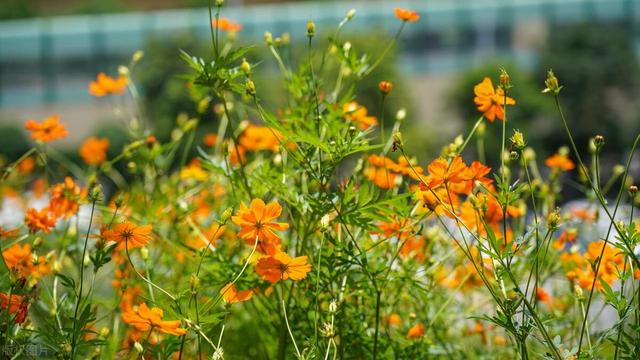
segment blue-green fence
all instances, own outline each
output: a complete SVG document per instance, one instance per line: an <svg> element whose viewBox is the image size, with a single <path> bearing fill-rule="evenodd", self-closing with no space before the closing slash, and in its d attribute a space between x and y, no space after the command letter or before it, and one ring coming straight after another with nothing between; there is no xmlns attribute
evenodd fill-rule
<svg viewBox="0 0 640 360"><path fill-rule="evenodd" d="M374 27L393 32L399 24L392 14L393 7L405 7L417 10L422 16L421 22L408 26L403 36L406 51L400 56L405 70L417 73L459 71L487 57L504 54L524 63L535 61L535 50L515 48L511 36L518 24L528 23L546 26L556 23L596 22L623 22L628 24L636 42L640 44L640 0L447 0L381 1L363 1L310 2L225 8L224 15L244 25L241 37L260 40L266 30L278 34L289 31L294 39L304 37L307 20L314 19L320 31L333 29L350 9L357 9L357 16L348 28L359 30ZM136 50L142 48L150 35L160 38L183 32L205 37L209 35L207 9L191 9L103 15L54 17L4 22L0 23L0 107L31 106L54 102L74 103L91 100L86 91L87 83L104 64L113 63L113 59L125 60Z"/></svg>

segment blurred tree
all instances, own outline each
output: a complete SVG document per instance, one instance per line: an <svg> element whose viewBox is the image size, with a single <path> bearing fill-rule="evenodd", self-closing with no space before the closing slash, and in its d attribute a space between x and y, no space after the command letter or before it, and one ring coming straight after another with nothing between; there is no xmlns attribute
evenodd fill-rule
<svg viewBox="0 0 640 360"><path fill-rule="evenodd" d="M536 72L537 79L544 79L547 68L552 68L562 86L561 99L567 120L580 147L584 149L589 138L597 134L604 135L608 142L603 151L610 152L619 152L626 148L640 129L638 105L633 101L637 98L640 84L640 69L630 34L624 26L586 24L581 26L559 27L551 30L548 46L540 60L540 67ZM550 134L549 141L555 144L565 143L566 140L559 123L553 129L558 130Z"/></svg>
<svg viewBox="0 0 640 360"><path fill-rule="evenodd" d="M0 6L0 20L4 20L22 18L32 17L36 15L36 11L34 5L34 0L2 0L2 4Z"/></svg>

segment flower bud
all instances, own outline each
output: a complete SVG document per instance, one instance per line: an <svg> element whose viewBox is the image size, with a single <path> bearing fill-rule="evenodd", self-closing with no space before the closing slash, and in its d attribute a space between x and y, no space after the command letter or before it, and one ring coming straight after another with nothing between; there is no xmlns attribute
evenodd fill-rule
<svg viewBox="0 0 640 360"><path fill-rule="evenodd" d="M401 132L397 131L393 133L393 149L392 149L394 152L399 149L402 148L403 144L403 140Z"/></svg>
<svg viewBox="0 0 640 360"><path fill-rule="evenodd" d="M215 6L218 7L220 7L224 5L224 0L216 0L215 2Z"/></svg>
<svg viewBox="0 0 640 360"><path fill-rule="evenodd" d="M516 151L511 151L509 154L509 158L511 161L515 161L518 160L519 156L519 153Z"/></svg>
<svg viewBox="0 0 640 360"><path fill-rule="evenodd" d="M140 254L142 259L146 261L148 259L149 255L149 251L147 247L145 246L140 248Z"/></svg>
<svg viewBox="0 0 640 360"><path fill-rule="evenodd" d="M550 213L547 217L547 229L552 230L550 231L557 229L558 225L560 221L560 210L561 209L557 208L555 210Z"/></svg>
<svg viewBox="0 0 640 360"><path fill-rule="evenodd" d="M192 292L198 291L197 290L198 288L200 283L200 279L194 274L192 274L190 281L190 288Z"/></svg>
<svg viewBox="0 0 640 360"><path fill-rule="evenodd" d="M625 173L625 168L623 165L617 164L618 165L614 165L612 169L612 172L614 176L619 176Z"/></svg>
<svg viewBox="0 0 640 360"><path fill-rule="evenodd" d="M314 24L313 20L309 20L307 24L307 35L310 39L311 38L315 35L316 29L315 22Z"/></svg>
<svg viewBox="0 0 640 360"><path fill-rule="evenodd" d="M545 80L545 84L546 88L543 91L543 93L552 93L557 96L562 88L559 84L558 80L551 69L548 70L547 79Z"/></svg>
<svg viewBox="0 0 640 360"><path fill-rule="evenodd" d="M387 81L381 81L380 83L379 81L378 87L380 91L383 95L386 95L391 92L393 88L393 84L391 82Z"/></svg>
<svg viewBox="0 0 640 360"><path fill-rule="evenodd" d="M346 16L347 21L349 21L353 19L356 14L356 10L354 9L350 9L352 10L349 10Z"/></svg>
<svg viewBox="0 0 640 360"><path fill-rule="evenodd" d="M332 313L332 314L337 312L338 307L337 302L336 300L332 300L329 305L329 312Z"/></svg>
<svg viewBox="0 0 640 360"><path fill-rule="evenodd" d="M523 134L519 131L518 130L514 130L514 134L513 135L510 139L513 149L519 152L521 152L526 146L526 142L525 142Z"/></svg>
<svg viewBox="0 0 640 360"><path fill-rule="evenodd" d="M273 37L271 33L269 32L265 32L264 34L264 38L266 45L271 46L273 43Z"/></svg>
<svg viewBox="0 0 640 360"><path fill-rule="evenodd" d="M504 89L509 89L511 86L510 81L510 77L509 75L503 67L501 70L500 68L500 76L499 74L500 86Z"/></svg>
<svg viewBox="0 0 640 360"><path fill-rule="evenodd" d="M226 222L232 215L233 213L233 209L230 207L229 207L225 209L221 215L221 220L222 222Z"/></svg>
<svg viewBox="0 0 640 360"><path fill-rule="evenodd" d="M245 60L247 59L243 59L242 64L241 62L240 68L245 75L245 76L249 76L251 73L251 65Z"/></svg>
<svg viewBox="0 0 640 360"><path fill-rule="evenodd" d="M576 295L576 299L581 302L585 300L584 293L582 289L579 285L576 284L574 287L574 291Z"/></svg>
<svg viewBox="0 0 640 360"><path fill-rule="evenodd" d="M150 147L155 144L157 140L155 136L153 135L148 135L145 140L145 144L149 147Z"/></svg>
<svg viewBox="0 0 640 360"><path fill-rule="evenodd" d="M140 354L142 354L144 351L144 349L142 345L137 341L134 343L134 347L136 351Z"/></svg>
<svg viewBox="0 0 640 360"><path fill-rule="evenodd" d="M396 114L396 118L398 121L402 121L406 118L407 112L406 114L406 109L400 109Z"/></svg>
<svg viewBox="0 0 640 360"><path fill-rule="evenodd" d="M245 84L245 88L246 94L251 96L255 96L256 92L255 84L254 83L251 79L247 79L246 83Z"/></svg>
<svg viewBox="0 0 640 360"><path fill-rule="evenodd" d="M629 186L628 190L630 197L634 198L638 191L638 187L634 185L630 185L632 186Z"/></svg>
<svg viewBox="0 0 640 360"><path fill-rule="evenodd" d="M600 135L596 135L594 138L594 143L597 149L601 148L604 145L605 141L604 136Z"/></svg>
<svg viewBox="0 0 640 360"><path fill-rule="evenodd" d="M286 45L290 44L291 40L290 39L290 34L287 32L286 32L281 35L281 41L282 45Z"/></svg>
<svg viewBox="0 0 640 360"><path fill-rule="evenodd" d="M118 74L122 76L129 76L130 72L128 67L122 65L118 67Z"/></svg>
<svg viewBox="0 0 640 360"><path fill-rule="evenodd" d="M144 51L140 50L138 50L133 54L132 58L132 62L135 63L139 62L144 56Z"/></svg>

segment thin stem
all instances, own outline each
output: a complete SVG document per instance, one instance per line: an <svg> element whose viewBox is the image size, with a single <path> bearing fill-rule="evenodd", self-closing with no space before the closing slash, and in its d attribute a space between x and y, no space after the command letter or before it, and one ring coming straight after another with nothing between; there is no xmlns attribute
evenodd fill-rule
<svg viewBox="0 0 640 360"><path fill-rule="evenodd" d="M82 299L82 295L84 282L84 260L86 255L86 251L88 242L89 234L91 230L92 223L96 200L94 197L92 204L90 219L89 224L85 238L82 255L80 262L80 282L79 291L77 295L77 299L74 313L72 339L71 359L74 359L74 357L77 346L76 341L77 343L78 338L76 334L76 329L78 321L78 313L80 305Z"/></svg>

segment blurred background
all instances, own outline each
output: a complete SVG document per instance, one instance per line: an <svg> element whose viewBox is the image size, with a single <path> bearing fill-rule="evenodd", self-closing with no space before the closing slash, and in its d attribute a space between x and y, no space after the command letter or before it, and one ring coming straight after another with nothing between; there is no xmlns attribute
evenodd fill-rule
<svg viewBox="0 0 640 360"><path fill-rule="evenodd" d="M411 151L425 162L455 135L467 131L479 116L473 105L473 86L487 75L497 80L498 68L505 67L511 74L517 106L509 110L511 126L525 132L528 142L539 150L539 159L549 155L566 142L552 100L541 93L547 68L552 67L564 87L562 95L569 121L583 150L591 136L602 133L607 139L603 164L621 163L640 128L640 103L636 101L640 88L640 0L505 0L323 1L227 0L224 16L243 25L237 42L259 44L249 56L254 60L265 60L256 71L261 77L257 84L263 97L277 99L278 91L269 90L269 79L278 72L262 41L265 30L279 36L288 32L292 38L291 53L304 48L307 20L315 20L320 38L326 39L349 10L356 9L358 14L346 28L345 36L358 51L378 55L400 24L393 16L393 7L405 7L419 11L421 20L407 25L396 52L362 85L357 99L376 114L378 95L376 85L382 79L394 81L395 86L388 103L389 115L404 107L409 114L404 133ZM135 50L144 50L145 56L134 75L158 138L167 137L179 113L194 114L194 105L180 75L188 71L179 56L179 48L206 58L209 50L208 0L0 0L0 152L6 160L18 157L31 146L22 126L27 118L41 119L57 113L70 130L70 136L55 146L77 158L77 145L89 135L109 136L114 154L124 139L115 109L127 103L120 98L91 98L86 85L101 71L116 77L118 64L126 64ZM201 131L215 128L213 118Z"/></svg>

